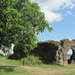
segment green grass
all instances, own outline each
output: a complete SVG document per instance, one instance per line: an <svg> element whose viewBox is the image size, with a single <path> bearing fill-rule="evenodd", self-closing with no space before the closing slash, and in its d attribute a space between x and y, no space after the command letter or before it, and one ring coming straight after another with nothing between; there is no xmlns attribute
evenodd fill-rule
<svg viewBox="0 0 75 75"><path fill-rule="evenodd" d="M0 58L0 75L75 75L75 65L73 64L71 64L65 67L58 65L60 66L56 65L52 65L40 64L41 65L37 64L28 66L29 65L22 65L22 61L18 60L12 60ZM32 58L29 57L29 58L26 59L32 59L34 60L34 57L32 55Z"/></svg>
<svg viewBox="0 0 75 75"><path fill-rule="evenodd" d="M15 60L4 59L0 58L0 75L11 75L9 74L14 75L19 75L23 73L27 73L27 69L26 71L25 69L20 67L21 62L18 60L17 61Z"/></svg>
<svg viewBox="0 0 75 75"><path fill-rule="evenodd" d="M21 60L24 66L25 65L31 65L42 64L42 62L39 58L39 57L31 55L29 57L29 55L25 58L21 59Z"/></svg>

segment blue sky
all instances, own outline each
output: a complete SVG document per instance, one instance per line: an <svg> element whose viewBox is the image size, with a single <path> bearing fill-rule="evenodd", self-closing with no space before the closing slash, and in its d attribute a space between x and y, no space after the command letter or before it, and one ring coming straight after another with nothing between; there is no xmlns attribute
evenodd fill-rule
<svg viewBox="0 0 75 75"><path fill-rule="evenodd" d="M75 0L30 0L31 2L35 2L39 4L37 5L39 5L41 9L39 10L45 13L45 17L49 24L53 29L52 33L47 30L46 30L42 33L41 33L38 35L37 36L38 40L41 41L50 40L54 40L59 41L63 39L67 39L66 38L71 40L74 39L75 39L75 33L74 35L75 29ZM71 52L72 51L69 51L69 55Z"/></svg>

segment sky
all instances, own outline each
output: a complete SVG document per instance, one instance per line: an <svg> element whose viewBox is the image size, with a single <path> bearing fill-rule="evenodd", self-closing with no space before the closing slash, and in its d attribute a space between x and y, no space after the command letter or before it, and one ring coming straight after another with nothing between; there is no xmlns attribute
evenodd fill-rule
<svg viewBox="0 0 75 75"><path fill-rule="evenodd" d="M34 2L38 3L38 4L40 7L40 11L45 13L45 17L49 24L53 29L52 32L50 32L46 29L42 34L41 32L38 36L37 34L37 37L39 41L43 41L52 40L59 41L63 39L71 39L69 40L75 39L75 33L74 35L75 29L75 0L31 0L29 1ZM70 49L69 54L72 53Z"/></svg>

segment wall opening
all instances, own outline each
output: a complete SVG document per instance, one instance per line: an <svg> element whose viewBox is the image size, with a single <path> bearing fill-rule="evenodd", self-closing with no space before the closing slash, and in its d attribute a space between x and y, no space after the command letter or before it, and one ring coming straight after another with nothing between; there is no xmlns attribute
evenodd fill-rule
<svg viewBox="0 0 75 75"><path fill-rule="evenodd" d="M69 49L68 53L67 51L67 61L69 61L73 53L72 49ZM68 63L69 65L69 62Z"/></svg>

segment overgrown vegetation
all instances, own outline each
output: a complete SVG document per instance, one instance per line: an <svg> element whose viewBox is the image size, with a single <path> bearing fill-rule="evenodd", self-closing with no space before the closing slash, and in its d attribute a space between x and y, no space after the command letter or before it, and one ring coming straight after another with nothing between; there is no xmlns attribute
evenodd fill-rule
<svg viewBox="0 0 75 75"><path fill-rule="evenodd" d="M4 55L0 53L0 58L4 57Z"/></svg>
<svg viewBox="0 0 75 75"><path fill-rule="evenodd" d="M25 58L21 59L21 60L24 66L25 65L35 65L38 64L36 65L42 64L42 62L39 58L39 57L31 55L29 57L29 55Z"/></svg>
<svg viewBox="0 0 75 75"><path fill-rule="evenodd" d="M56 61L57 62L53 61L52 65L62 66L64 66L60 64L60 63Z"/></svg>

